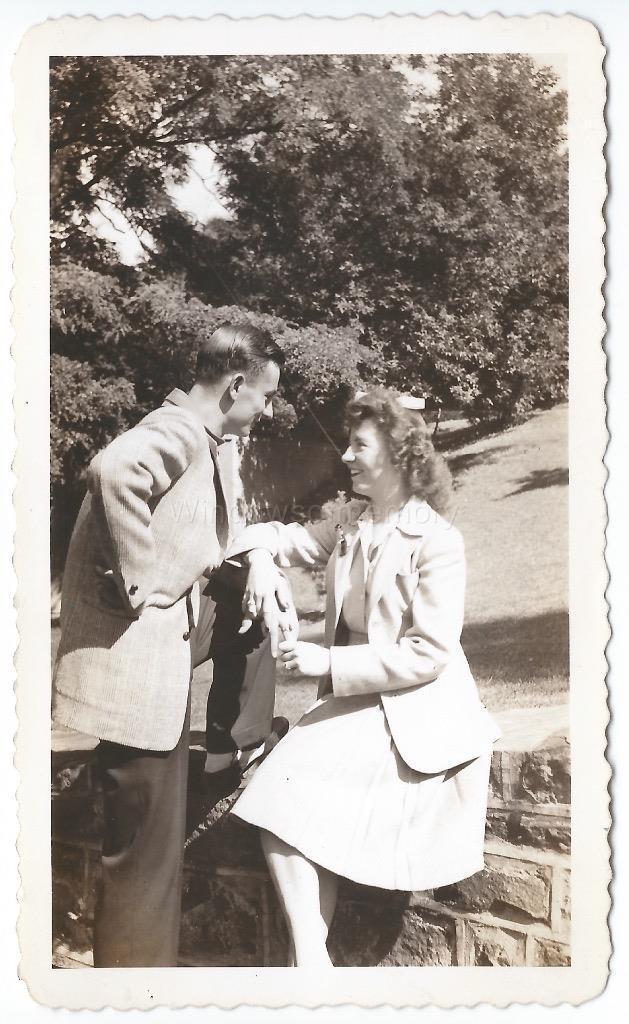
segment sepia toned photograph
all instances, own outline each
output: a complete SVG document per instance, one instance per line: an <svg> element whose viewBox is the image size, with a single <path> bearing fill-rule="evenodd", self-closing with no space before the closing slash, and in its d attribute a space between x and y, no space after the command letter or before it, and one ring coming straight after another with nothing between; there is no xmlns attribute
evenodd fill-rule
<svg viewBox="0 0 629 1024"><path fill-rule="evenodd" d="M571 500L575 431L570 201L570 54L563 48L479 46L469 47L260 52L75 52L47 54L49 173L49 523L51 782L49 965L58 990L75 973L85 993L103 968L305 968L334 984L331 968L497 968L565 969L573 966L573 716L587 710L575 695ZM594 773L604 771L604 730L594 741ZM594 425L604 432L603 378ZM144 1005L83 1000L52 1005ZM604 658L596 626L589 648ZM592 555L601 555L594 522Z"/></svg>

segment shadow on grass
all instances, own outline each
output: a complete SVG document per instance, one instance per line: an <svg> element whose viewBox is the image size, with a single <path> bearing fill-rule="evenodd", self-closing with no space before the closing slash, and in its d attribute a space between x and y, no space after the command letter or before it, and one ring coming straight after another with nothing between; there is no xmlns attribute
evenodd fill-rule
<svg viewBox="0 0 629 1024"><path fill-rule="evenodd" d="M452 474L456 479L465 472L481 464L495 462L500 456L504 455L508 452L509 448L503 445L499 445L479 451L457 454L459 455L446 456L448 465Z"/></svg>
<svg viewBox="0 0 629 1024"><path fill-rule="evenodd" d="M557 486L567 486L569 482L569 471L567 467L558 467L554 469L544 470L534 470L525 477L521 478L517 483L515 489L502 497L506 498L511 497L526 492Z"/></svg>
<svg viewBox="0 0 629 1024"><path fill-rule="evenodd" d="M479 678L491 678L507 682L534 682L552 677L567 677L569 673L569 621L567 612L555 611L532 617L512 617L467 625L463 631L462 644L474 675Z"/></svg>
<svg viewBox="0 0 629 1024"><path fill-rule="evenodd" d="M465 423L464 425L450 429L433 431L432 438L435 447L443 453L461 447L479 440L496 432L495 430L483 424L475 424Z"/></svg>

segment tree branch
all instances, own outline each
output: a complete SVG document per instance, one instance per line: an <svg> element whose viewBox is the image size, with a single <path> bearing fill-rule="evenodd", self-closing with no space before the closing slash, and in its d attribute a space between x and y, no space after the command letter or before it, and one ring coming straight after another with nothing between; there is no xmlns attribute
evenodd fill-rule
<svg viewBox="0 0 629 1024"><path fill-rule="evenodd" d="M104 178L123 159L136 149L147 143L152 146L165 148L195 143L199 141L199 135L177 140L161 139L154 136L161 125L195 104L210 92L211 87L207 86L168 108L159 119L152 121L146 129L138 134L134 132L132 137L126 145L120 147L99 167L88 182L78 184L67 193L67 198L72 199L79 196L87 196L95 185ZM227 130L220 134L216 134L213 141L220 144L228 143L245 135L262 133L273 134L282 130L286 124L283 120L269 121L266 125L244 125L235 130Z"/></svg>
<svg viewBox="0 0 629 1024"><path fill-rule="evenodd" d="M208 86L185 98L166 110L159 119L150 122L147 128L126 145L119 148L97 171L88 182L79 184L67 194L69 199L77 195L87 195L96 184L105 177L121 160L144 142L149 140L152 134L166 121L198 102L201 98L209 93L211 86Z"/></svg>
<svg viewBox="0 0 629 1024"><path fill-rule="evenodd" d="M126 207L124 211L120 211L113 201L105 196L98 194L96 205L100 213L115 231L124 236L125 230L117 226L107 212L99 203L106 203L114 207L126 220L129 228L133 233L141 247L147 255L151 256L155 255L154 251L144 243L140 235L141 230L150 236L150 232L144 227L140 226L139 231L133 216Z"/></svg>

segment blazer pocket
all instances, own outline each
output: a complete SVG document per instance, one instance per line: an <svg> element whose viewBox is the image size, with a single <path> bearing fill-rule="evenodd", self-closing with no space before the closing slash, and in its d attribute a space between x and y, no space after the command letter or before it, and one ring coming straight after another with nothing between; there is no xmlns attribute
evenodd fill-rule
<svg viewBox="0 0 629 1024"><path fill-rule="evenodd" d="M133 615L121 607L116 608L99 601L97 597L93 596L83 598L84 604L98 611L103 616L123 620L129 623L135 622L139 619L139 615Z"/></svg>
<svg viewBox="0 0 629 1024"><path fill-rule="evenodd" d="M419 583L419 576L417 572L403 572L396 573L394 594L396 593L403 609L409 608L412 602Z"/></svg>
<svg viewBox="0 0 629 1024"><path fill-rule="evenodd" d="M113 580L104 580L96 578L93 589L83 594L83 600L86 605L96 609L103 615L132 622L140 617L131 613L124 605L116 585Z"/></svg>
<svg viewBox="0 0 629 1024"><path fill-rule="evenodd" d="M414 591L419 583L419 573L415 571L407 572L406 571L396 573L396 584L403 592Z"/></svg>

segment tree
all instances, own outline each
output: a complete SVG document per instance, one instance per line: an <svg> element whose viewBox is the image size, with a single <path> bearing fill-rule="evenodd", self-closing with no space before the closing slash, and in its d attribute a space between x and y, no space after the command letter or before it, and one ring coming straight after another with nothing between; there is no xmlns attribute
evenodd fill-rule
<svg viewBox="0 0 629 1024"><path fill-rule="evenodd" d="M287 351L287 374L273 431L320 429L339 441L344 401L358 387L373 380L460 404L472 418L503 424L564 395L567 376L567 202L566 103L553 74L523 54L424 57L380 55L54 58L51 65L51 191L53 396L53 494L74 494L89 457L107 438L141 416L173 387L190 383L198 342L225 320L245 320L268 327ZM200 225L174 205L167 189L189 173L191 145L210 147L222 171L222 199L232 219ZM125 267L93 226L96 212L108 217L113 208L121 212L138 235L146 259L136 267Z"/></svg>
<svg viewBox="0 0 629 1024"><path fill-rule="evenodd" d="M95 211L105 212L110 203L126 217L151 257L158 255L152 247L152 235L160 236L161 221L178 220L166 190L167 184L185 179L189 168L189 145L228 143L259 130L274 131L278 123L272 99L262 84L273 66L273 58L217 57L68 57L51 59L50 94L51 209L53 256L84 257L97 264L114 258L110 248L98 238L90 219ZM256 94L249 99L247 89L251 86Z"/></svg>
<svg viewBox="0 0 629 1024"><path fill-rule="evenodd" d="M388 383L429 388L442 401L457 400L476 416L507 422L538 402L562 396L566 379L567 293L567 158L564 150L565 96L557 90L554 76L524 56L460 56L408 61L421 76L415 86L392 58L298 58L282 95L309 97L301 121L273 134L218 147L238 218L217 243L222 262L249 304L300 319L359 324L366 339L378 339L387 355ZM546 371L549 359L554 368L551 387Z"/></svg>
<svg viewBox="0 0 629 1024"><path fill-rule="evenodd" d="M506 423L540 402L562 396L567 377L567 157L564 134L566 112L565 95L557 89L553 73L535 66L528 56L446 57L439 60L440 82L439 103L424 124L425 144L433 146L428 161L431 194L439 197L440 183L447 182L448 217L439 234L439 247L449 268L440 293L432 296L433 305L446 313L449 336L444 338L437 324L436 368L444 384L476 415Z"/></svg>
<svg viewBox="0 0 629 1024"><path fill-rule="evenodd" d="M52 67L52 118L53 214L58 251L111 273L111 252L96 237L89 218L108 201L123 212L147 248L146 280L176 277L191 294L214 306L235 305L304 326L313 323L358 329L363 343L386 356L386 382L460 403L475 417L503 423L564 393L567 373L567 162L564 133L567 106L553 74L524 55L445 55L437 58L353 55L275 57L67 58ZM224 200L234 220L200 227L173 206L166 186L187 174L190 143L210 145L224 171Z"/></svg>

